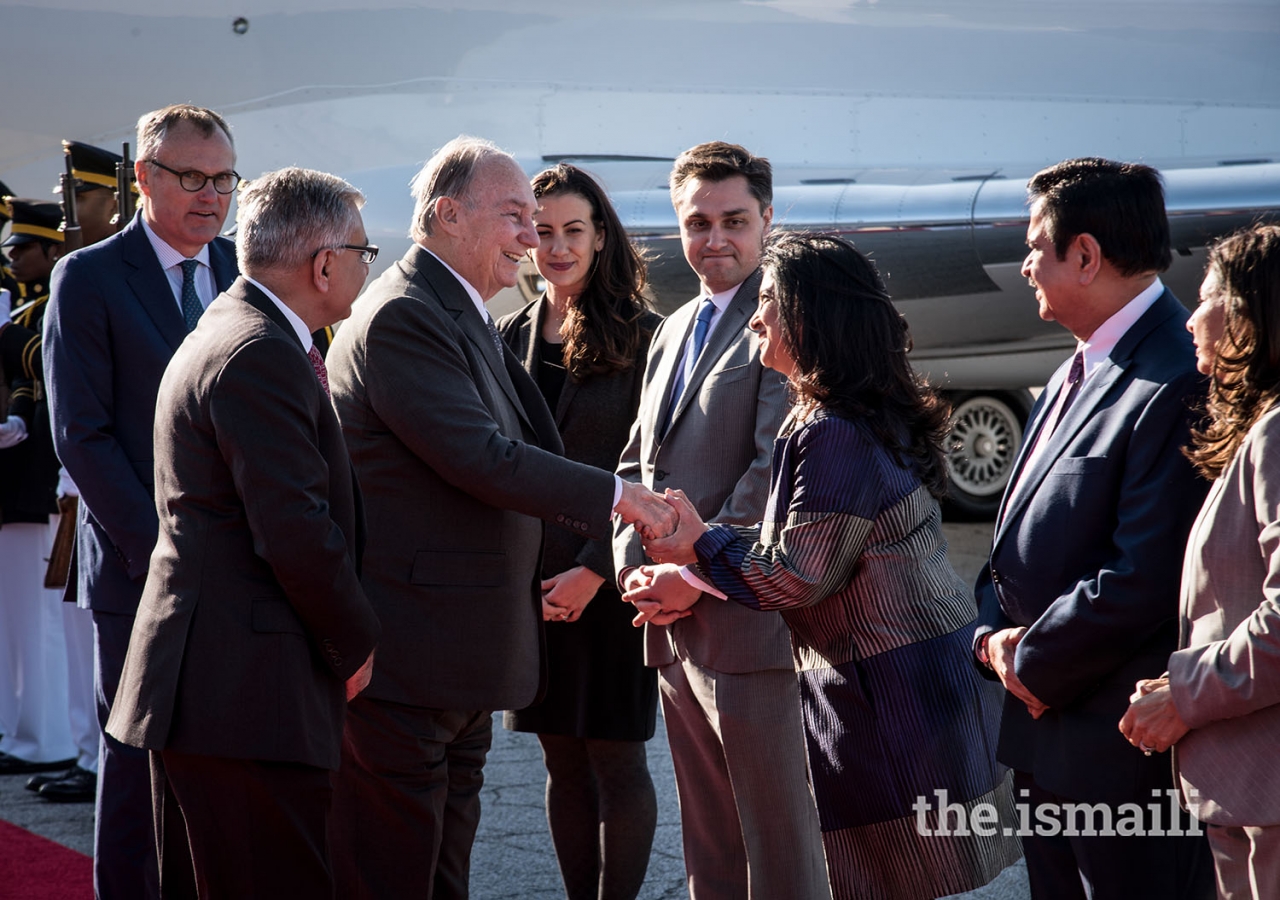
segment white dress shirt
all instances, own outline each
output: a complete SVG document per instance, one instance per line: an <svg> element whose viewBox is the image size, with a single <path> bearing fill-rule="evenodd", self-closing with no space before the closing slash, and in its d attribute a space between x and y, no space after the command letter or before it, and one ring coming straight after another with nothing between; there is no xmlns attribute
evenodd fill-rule
<svg viewBox="0 0 1280 900"><path fill-rule="evenodd" d="M187 258L156 235L147 222L146 217L142 215L141 222L144 231L170 284L179 312L182 312L182 291L183 275L181 264ZM200 264L195 275L196 292L203 307L207 308L217 294L216 283L211 269L208 245L205 244L194 258Z"/></svg>

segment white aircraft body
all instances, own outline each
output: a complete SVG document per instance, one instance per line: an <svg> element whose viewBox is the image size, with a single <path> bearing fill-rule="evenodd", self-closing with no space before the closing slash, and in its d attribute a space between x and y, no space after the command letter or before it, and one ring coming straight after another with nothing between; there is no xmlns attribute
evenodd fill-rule
<svg viewBox="0 0 1280 900"><path fill-rule="evenodd" d="M514 153L531 173L560 158L580 161L608 186L631 234L657 253L652 276L659 307L668 311L697 289L680 253L676 223L665 188L670 162L683 148L713 138L741 143L775 164L775 226L843 232L875 257L916 338L913 361L957 403L953 483L959 509L992 512L1019 446L1030 394L1069 353L1073 339L1057 325L1041 322L1020 269L1026 220L1025 181L1035 170L1064 158L1088 155L1149 162L1164 173L1177 256L1165 280L1187 304L1194 303L1207 241L1258 218L1280 218L1280 5L1272 0L793 0L562 0L554 5L504 0L305 0L41 0L0 0L6 105L0 124L0 177L20 196L46 196L62 166L58 142L70 137L119 150L142 112L173 102L191 102L221 110L233 126L243 176L294 164L340 173L366 192L365 222L386 266L408 246L409 179L434 150L461 132L487 137Z"/></svg>

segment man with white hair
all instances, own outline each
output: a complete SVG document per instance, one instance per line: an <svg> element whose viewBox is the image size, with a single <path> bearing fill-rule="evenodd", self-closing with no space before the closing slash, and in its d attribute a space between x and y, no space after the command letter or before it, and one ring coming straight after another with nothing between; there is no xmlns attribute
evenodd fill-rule
<svg viewBox="0 0 1280 900"><path fill-rule="evenodd" d="M537 204L528 179L513 158L485 140L458 137L436 153L414 180L413 247L374 282L329 351L334 399L364 496L370 528L361 581L385 629L372 684L350 707L341 769L335 788L335 862L340 897L467 897L471 846L479 820L479 792L491 735L491 711L527 707L540 695L546 670L538 573L544 520L592 539L609 535L611 512L669 533L675 516L658 495L605 471L564 459L558 430L538 388L502 341L483 304L502 288L515 285L521 257L539 242L532 218Z"/></svg>
<svg viewBox="0 0 1280 900"><path fill-rule="evenodd" d="M173 358L160 384L156 409L155 488L160 531L107 730L122 743L149 750L162 896L261 898L334 896L327 838L331 770L338 768L345 703L368 683L379 625L357 577L364 523L341 429L330 402L325 368L310 333L348 316L378 249L369 245L359 211L364 196L333 175L291 167L256 179L240 194L236 250L242 276L215 300Z"/></svg>

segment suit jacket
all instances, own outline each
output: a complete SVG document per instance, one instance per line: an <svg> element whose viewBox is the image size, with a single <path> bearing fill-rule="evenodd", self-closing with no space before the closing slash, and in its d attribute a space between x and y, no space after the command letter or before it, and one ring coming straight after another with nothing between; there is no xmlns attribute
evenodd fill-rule
<svg viewBox="0 0 1280 900"><path fill-rule="evenodd" d="M241 278L212 304L174 357L159 386L155 434L156 505L161 525L107 731L132 746L217 756L293 762L338 769L345 702L344 683L366 660L378 636L378 622L357 578L361 515L349 460L337 417L289 321L260 289Z"/></svg>
<svg viewBox="0 0 1280 900"><path fill-rule="evenodd" d="M564 459L554 421L537 388L510 351L498 353L486 325L458 280L430 253L415 245L369 287L336 337L327 359L334 399L365 499L369 528L362 582L382 622L384 634L368 697L422 707L454 710L519 709L535 701L546 674L538 575L544 519L588 538L607 535L615 486L610 473Z"/></svg>
<svg viewBox="0 0 1280 900"><path fill-rule="evenodd" d="M158 532L153 492L153 423L158 385L170 359L187 334L179 306L138 217L117 234L60 260L53 273L51 305L46 315L44 361L57 455L81 492L76 554L67 591L82 592L93 610L122 614L134 614ZM218 290L226 290L237 276L233 243L219 237L209 245L210 263Z"/></svg>
<svg viewBox="0 0 1280 900"><path fill-rule="evenodd" d="M1207 488L1180 451L1188 444L1190 422L1202 403L1206 382L1197 372L1185 309L1167 289L1123 336L1110 355L1088 379L1033 466L1023 473L1024 462L1063 384L1068 365L1059 369L1039 399L1010 483L1026 482L1005 492L990 557L976 584L981 623L976 636L1004 627L1028 626L1017 653L1016 674L1032 693L1051 708L1035 721L1020 700L1006 696L997 758L1003 763L1034 776L1041 788L1085 802L1148 802L1151 789L1170 786L1167 758L1145 756L1125 740L1117 728L1137 679L1161 675L1175 643L1179 562L1189 528Z"/></svg>
<svg viewBox="0 0 1280 900"><path fill-rule="evenodd" d="M667 488L681 488L706 522L752 526L762 519L768 492L773 445L789 405L785 378L761 365L759 339L747 326L756 306L761 274L758 270L740 287L709 337L675 408L665 436L656 434L665 418L679 361L696 319L699 301L687 303L662 322L654 335L647 362L638 416L616 470L622 478L641 482L659 492ZM667 626L646 625L646 663L651 666L668 665L679 656L716 671L731 673L793 668L789 630L777 612L762 613L706 596L694 606L692 615ZM615 531L614 554L617 571L647 562L636 530L621 525Z"/></svg>
<svg viewBox="0 0 1280 900"><path fill-rule="evenodd" d="M1189 538L1182 579L1180 648L1169 660L1170 683L1177 711L1192 730L1173 747L1174 763L1188 807L1203 821L1230 826L1280 826L1280 773L1275 764L1276 747L1280 745L1280 546L1280 406L1256 422L1231 463L1214 484Z"/></svg>
<svg viewBox="0 0 1280 900"><path fill-rule="evenodd" d="M616 465L619 449L627 441L641 392L643 365L638 362L632 369L606 376L592 376L580 382L566 376L553 416L568 458L611 471ZM542 572L545 578L579 565L585 566L605 579L611 589L616 583L610 535L592 540L564 529L553 529L546 534ZM541 361L539 340L545 297L498 320L496 325L512 352L535 381ZM646 314L642 322L650 334L662 319L655 314ZM646 343L639 350L641 360L648 348Z"/></svg>

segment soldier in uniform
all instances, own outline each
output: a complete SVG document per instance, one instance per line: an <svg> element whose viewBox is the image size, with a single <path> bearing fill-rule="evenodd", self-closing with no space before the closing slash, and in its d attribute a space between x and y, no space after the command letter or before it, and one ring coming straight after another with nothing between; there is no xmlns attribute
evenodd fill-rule
<svg viewBox="0 0 1280 900"><path fill-rule="evenodd" d="M71 157L78 220L81 228L83 246L89 246L114 234L118 230L114 220L118 207L115 191L117 185L116 168L122 158L119 154L81 142L63 140L64 151ZM60 193L61 184L55 186L54 193Z"/></svg>
<svg viewBox="0 0 1280 900"><path fill-rule="evenodd" d="M68 768L74 755L67 712L67 673L60 593L43 588L45 568L57 523L56 495L58 468L39 371L39 335L47 302L49 277L62 249L61 208L57 203L14 199L9 202L12 219L10 235L3 245L11 260L14 276L25 291L24 302L14 309L0 336L6 376L11 392L8 414L0 433L0 572L0 683L4 736L0 741L0 775ZM21 347L15 356L10 345Z"/></svg>

